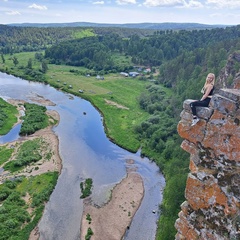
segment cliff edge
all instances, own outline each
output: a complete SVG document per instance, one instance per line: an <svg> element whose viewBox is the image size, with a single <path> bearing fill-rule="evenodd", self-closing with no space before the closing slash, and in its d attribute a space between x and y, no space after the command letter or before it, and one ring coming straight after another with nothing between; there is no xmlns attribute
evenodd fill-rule
<svg viewBox="0 0 240 240"><path fill-rule="evenodd" d="M181 145L182 148L190 154L190 163L189 167L190 171L188 175L185 192L186 201L181 206L181 211L175 225L177 232L175 239L178 240L215 240L240 239L240 98L239 81L235 81L235 89L220 89L218 93L213 96L209 108L198 108L197 113L201 120L196 125L191 127L192 114L189 104L192 100L186 100L183 105L183 110L181 114L181 120L178 125L178 133L184 139Z"/></svg>

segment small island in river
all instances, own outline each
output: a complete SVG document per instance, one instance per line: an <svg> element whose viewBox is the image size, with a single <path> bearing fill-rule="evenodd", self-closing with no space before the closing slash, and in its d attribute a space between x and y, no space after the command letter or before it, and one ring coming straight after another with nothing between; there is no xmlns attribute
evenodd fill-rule
<svg viewBox="0 0 240 240"><path fill-rule="evenodd" d="M111 193L109 201L104 205L100 207L95 205L91 202L91 198L84 200L84 208L82 217L81 230L81 239L85 239L89 231L93 234L90 240L118 240L122 239L126 231L130 226L133 217L140 205L143 197L144 193L143 181L140 175L136 173L134 169L128 169L128 173L126 177L118 184L114 187Z"/></svg>
<svg viewBox="0 0 240 240"><path fill-rule="evenodd" d="M47 159L42 158L41 161L37 161L37 169L35 164L29 165L16 173L13 173L15 177L19 175L29 176L33 176L48 172L58 171L60 174L62 166L61 167L62 162L59 155L58 146L58 140L57 136L53 133L52 129L52 125L50 125L46 128L38 131L31 135L21 137L17 140L9 143L3 144L0 146L9 146L17 151L20 145L24 142L38 138L41 138L45 144L44 143L45 148L42 155L44 156L44 152L52 152L51 158ZM20 117L22 116L23 107L24 101L20 100L15 100L11 99L7 101L13 105L17 107L19 113L17 117L18 117L18 121L16 124L20 123L21 121ZM60 118L58 113L55 111L47 111L46 114L52 118L49 119L53 119L59 122ZM12 178L11 174L7 171L3 171L0 176L0 182L4 181L4 180ZM14 156L10 157L10 161L14 160ZM44 104L44 100L41 104Z"/></svg>
<svg viewBox="0 0 240 240"><path fill-rule="evenodd" d="M80 239L84 239L88 234L90 228L92 234L91 239L94 240L109 239L114 240L114 239L118 240L122 238L127 230L130 226L133 217L140 205L144 194L143 180L140 175L136 173L136 169L128 167L126 177L121 181L112 189L108 201L102 206L98 206L92 201L91 196L83 200L79 199L79 201L83 201L83 210L82 219L80 223L80 229L81 235ZM58 138L52 130L52 124L47 127L37 131L33 134L21 137L17 140L12 142L0 145L0 147L10 148L14 149L12 156L8 161L14 161L16 155L20 147L24 142L36 139L41 139L42 148L41 151L42 159L23 168L12 174L9 171L5 170L0 174L0 182L2 183L9 179L16 178L19 176L32 177L51 172L56 172L61 173L62 165L62 161L59 152L59 142ZM17 107L19 113L18 116L18 124L21 120L24 101L9 99L8 102ZM31 99L39 104L47 106L54 104L40 96L36 96L36 98ZM55 111L47 111L46 113L49 117L50 120L58 122L60 121L59 114ZM32 210L31 206L32 198L30 194L27 194L21 198L26 202L27 206L29 206L27 211L31 214ZM28 240L35 240L39 239L39 234L37 224L31 232ZM129 160L129 166L133 160Z"/></svg>

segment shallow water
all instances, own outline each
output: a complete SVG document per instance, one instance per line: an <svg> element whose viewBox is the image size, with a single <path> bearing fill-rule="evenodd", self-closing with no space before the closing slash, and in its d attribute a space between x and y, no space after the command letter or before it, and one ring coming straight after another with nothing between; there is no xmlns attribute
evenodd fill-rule
<svg viewBox="0 0 240 240"><path fill-rule="evenodd" d="M2 144L16 140L20 137L19 134L21 126L21 124L18 124L12 128L6 135L0 136L0 144Z"/></svg>
<svg viewBox="0 0 240 240"><path fill-rule="evenodd" d="M165 185L165 181L156 164L150 161L146 158L141 158L139 153L133 154L121 148L109 141L105 134L101 116L97 110L88 102L80 98L64 93L53 88L48 85L26 81L6 74L0 73L0 97L26 100L31 102L30 97L37 94L57 104L47 108L58 111L60 115L60 121L58 126L53 129L59 139L59 150L63 163L63 167L56 186L45 209L44 214L39 224L40 240L74 240L80 238L80 228L83 206L82 198L80 200L80 182L86 178L92 178L94 187L92 197L96 203L100 205L105 202L109 191L113 186L126 176L126 172L127 160L131 159L135 161L133 167L137 167L137 171L143 178L145 190L145 194L141 205L134 217L131 226L124 239L127 240L154 240L159 216L158 207L162 200L162 191ZM7 137L7 142L15 140L6 135L1 137L0 140ZM151 211L156 210L155 214Z"/></svg>

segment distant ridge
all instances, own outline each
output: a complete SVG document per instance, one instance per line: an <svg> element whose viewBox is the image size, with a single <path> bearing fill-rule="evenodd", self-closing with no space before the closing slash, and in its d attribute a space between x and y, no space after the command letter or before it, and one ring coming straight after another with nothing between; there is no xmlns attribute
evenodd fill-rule
<svg viewBox="0 0 240 240"><path fill-rule="evenodd" d="M189 29L187 30L194 29L205 29L220 28L224 28L231 25L213 25L194 23L173 23L169 22L163 23L137 23L115 24L101 23L81 22L74 22L70 23L21 23L5 24L9 26L26 27L113 27L124 28L145 29L162 30L166 30L170 29L174 30Z"/></svg>

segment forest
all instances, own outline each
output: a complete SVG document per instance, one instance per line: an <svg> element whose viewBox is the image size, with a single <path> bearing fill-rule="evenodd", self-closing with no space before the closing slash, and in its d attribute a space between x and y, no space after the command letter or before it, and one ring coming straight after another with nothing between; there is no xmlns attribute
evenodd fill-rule
<svg viewBox="0 0 240 240"><path fill-rule="evenodd" d="M94 68L97 70L117 70L111 57L114 53L119 54L123 54L131 57L133 64L153 67L162 65L165 62L174 59L178 56L182 56L197 49L198 51L195 59L190 58L193 65L200 65L203 58L204 50L220 42L225 45L222 50L231 48L232 43L228 40L237 40L239 36L239 29L230 28L224 30L225 32L222 36L221 33L222 29L218 29L201 31L186 31L182 30L178 32L169 31L165 33L164 31L158 32L154 35L142 38L137 35L131 35L128 39L124 39L116 34L101 35L69 41L65 41L46 50L45 54L46 58L49 58L51 63L59 63L68 64L74 66L83 66L91 69Z"/></svg>
<svg viewBox="0 0 240 240"><path fill-rule="evenodd" d="M29 28L9 27L0 25L0 53L4 63L5 53L13 56L20 52L31 51L38 52L37 56L43 56L35 60L48 65L59 65L79 67L79 74L84 75L88 72L105 75L123 71L131 71L136 65L151 68L153 72L149 75L141 75L138 81L147 81L147 79L154 79L154 81L146 85L145 90L138 96L137 101L139 107L148 114L147 118L139 124L135 124L132 128L132 133L141 145L142 155L148 157L156 162L166 178L166 184L163 202L160 207L161 213L156 240L173 240L176 232L174 226L181 204L184 200L184 192L189 162L189 155L180 148L182 140L178 135L177 128L183 101L188 98L199 98L201 94L199 90L202 86L208 73L213 72L217 77L225 65L229 55L240 49L240 26L202 30L158 31L144 33L140 30L134 30L103 28ZM30 63L24 67L24 77L32 80L36 80L36 70L42 77L37 79L45 82L49 82L46 76L47 68L33 69ZM228 83L230 87L234 76L229 76ZM9 73L14 70L8 68L0 70ZM240 64L235 62L234 68L238 71ZM19 67L15 60L15 67ZM127 61L118 61L123 58Z"/></svg>

